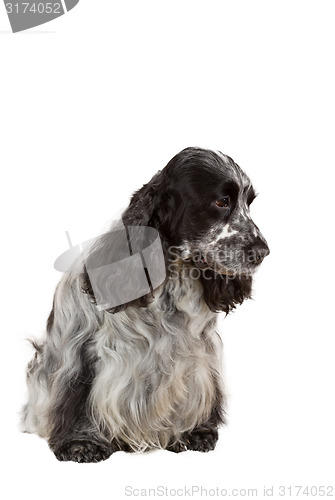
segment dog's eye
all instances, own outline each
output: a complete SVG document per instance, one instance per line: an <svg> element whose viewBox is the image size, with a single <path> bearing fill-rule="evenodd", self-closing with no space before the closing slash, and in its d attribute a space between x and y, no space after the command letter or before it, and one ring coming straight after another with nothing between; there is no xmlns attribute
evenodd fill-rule
<svg viewBox="0 0 335 500"><path fill-rule="evenodd" d="M229 208L230 206L230 197L228 196L226 196L220 199L215 201L215 205L220 208Z"/></svg>

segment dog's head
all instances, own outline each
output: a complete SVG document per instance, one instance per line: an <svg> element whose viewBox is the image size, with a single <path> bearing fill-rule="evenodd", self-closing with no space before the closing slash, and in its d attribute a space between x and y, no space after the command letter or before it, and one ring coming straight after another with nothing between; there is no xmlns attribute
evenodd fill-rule
<svg viewBox="0 0 335 500"><path fill-rule="evenodd" d="M159 231L164 249L167 268L176 255L182 261L194 267L198 272L198 277L202 282L204 290L204 297L209 307L214 311L222 310L228 312L250 295L252 275L269 251L266 241L251 218L249 208L255 197L255 193L249 178L232 159L218 152L197 148L187 148L175 156L162 171L158 172L152 179L133 195L129 206L123 214L123 222L125 226L151 226ZM147 305L146 297L142 297L140 305Z"/></svg>
<svg viewBox="0 0 335 500"><path fill-rule="evenodd" d="M170 213L174 221L174 240L183 250L182 254L184 258L193 260L196 266L203 270L209 269L217 273L232 276L251 275L269 252L266 241L250 216L250 206L256 195L252 185L248 177L232 159L222 153L199 149L188 148L175 157L166 168L175 184L174 190L179 193L175 198L177 204Z"/></svg>

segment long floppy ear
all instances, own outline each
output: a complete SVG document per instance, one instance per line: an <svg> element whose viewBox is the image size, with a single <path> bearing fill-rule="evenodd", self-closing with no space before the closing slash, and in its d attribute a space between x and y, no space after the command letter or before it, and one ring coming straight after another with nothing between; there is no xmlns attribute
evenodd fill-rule
<svg viewBox="0 0 335 500"><path fill-rule="evenodd" d="M130 306L145 307L154 300L153 292L162 282L166 276L166 262L165 253L167 244L163 237L157 242L156 234L151 228L159 229L161 224L158 211L164 190L164 182L163 175L159 172L152 179L132 196L129 206L122 215L123 230L118 225L118 230L109 232L101 236L92 248L86 261L81 283L82 291L88 295L91 301L107 312L116 313L126 309ZM142 249L150 247L150 256L143 257ZM152 266L149 274L150 262ZM112 300L103 300L107 297ZM138 226L144 227L142 231ZM164 255L161 259L162 250Z"/></svg>
<svg viewBox="0 0 335 500"><path fill-rule="evenodd" d="M127 208L122 215L122 221L125 226L142 226L153 225L150 223L155 211L159 205L160 201L162 186L164 182L163 179L163 175L160 170L151 180L151 181L134 193Z"/></svg>
<svg viewBox="0 0 335 500"><path fill-rule="evenodd" d="M201 279L204 291L204 298L210 310L214 312L224 311L227 314L235 308L237 304L242 304L244 300L251 297L252 287L252 280L251 276L245 276L231 277L215 273L206 269L200 279Z"/></svg>
<svg viewBox="0 0 335 500"><path fill-rule="evenodd" d="M178 231L176 230L184 212L185 208L185 203L177 189L172 184L169 178L165 175L164 171L159 171L151 180L148 184L146 184L133 195L129 205L122 215L122 221L125 226L148 226L157 229L160 233L162 243L171 245L181 243L174 240Z"/></svg>

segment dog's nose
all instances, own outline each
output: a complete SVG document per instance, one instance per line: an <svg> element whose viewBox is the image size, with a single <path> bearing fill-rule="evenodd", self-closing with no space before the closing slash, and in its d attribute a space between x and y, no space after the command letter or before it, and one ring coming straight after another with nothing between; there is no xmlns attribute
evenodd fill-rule
<svg viewBox="0 0 335 500"><path fill-rule="evenodd" d="M265 242L259 238L258 238L257 242L253 245L253 249L255 261L255 265L259 265L270 252L269 248Z"/></svg>

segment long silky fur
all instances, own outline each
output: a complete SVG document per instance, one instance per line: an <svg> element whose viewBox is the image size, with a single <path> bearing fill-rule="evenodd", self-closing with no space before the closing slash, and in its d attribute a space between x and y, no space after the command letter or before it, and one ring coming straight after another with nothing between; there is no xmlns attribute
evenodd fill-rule
<svg viewBox="0 0 335 500"><path fill-rule="evenodd" d="M214 190L222 177L232 179L246 193L249 180L229 157L206 150L188 148L171 160L165 169L157 174L133 196L122 218L125 226L151 226L159 231L166 262L166 279L156 290L134 301L106 310L98 310L87 270L91 258L109 255L113 250L108 235L102 236L86 258L77 261L70 273L63 276L57 287L44 341L34 343L35 355L28 367L27 378L29 397L22 413L23 431L36 433L47 440L59 460L96 461L106 458L115 450L141 451L153 448L165 448L175 451L190 449L206 451L215 447L218 427L225 421L225 393L221 376L222 344L216 330L216 312L223 311L227 313L251 294L251 276L246 274L229 279L210 270L199 270L198 279L193 278L194 262L182 252L191 248L189 242L199 242L201 248L208 246L208 237L212 249L226 241L217 237L221 227L219 222L213 223L213 211L208 215L194 216L196 193L202 188L204 200L215 198ZM261 239L241 200L235 203L243 208L243 217L230 218L235 238L227 238L228 245L251 245L251 233ZM174 245L176 258L171 269L169 249ZM228 225L222 235L230 236ZM237 237L240 222L242 229Z"/></svg>
<svg viewBox="0 0 335 500"><path fill-rule="evenodd" d="M49 327L46 340L42 346L37 346L35 357L28 370L27 378L30 398L24 410L24 424L26 432L34 432L47 439L52 448L68 439L69 427L67 423L69 419L73 428L73 439L83 439L89 431L98 441L127 443L132 450L140 451L150 448L165 448L182 438L183 433L190 431L209 419L214 405L222 407L224 393L220 375L221 367L221 341L216 331L216 315L210 311L203 299L203 290L200 283L192 279L170 279L156 291L157 299L145 308L131 307L114 315L104 311L98 312L95 306L81 290L81 280L79 275L69 275L60 282L55 294L52 323ZM223 406L219 418L223 422ZM78 387L82 393L78 396Z"/></svg>

